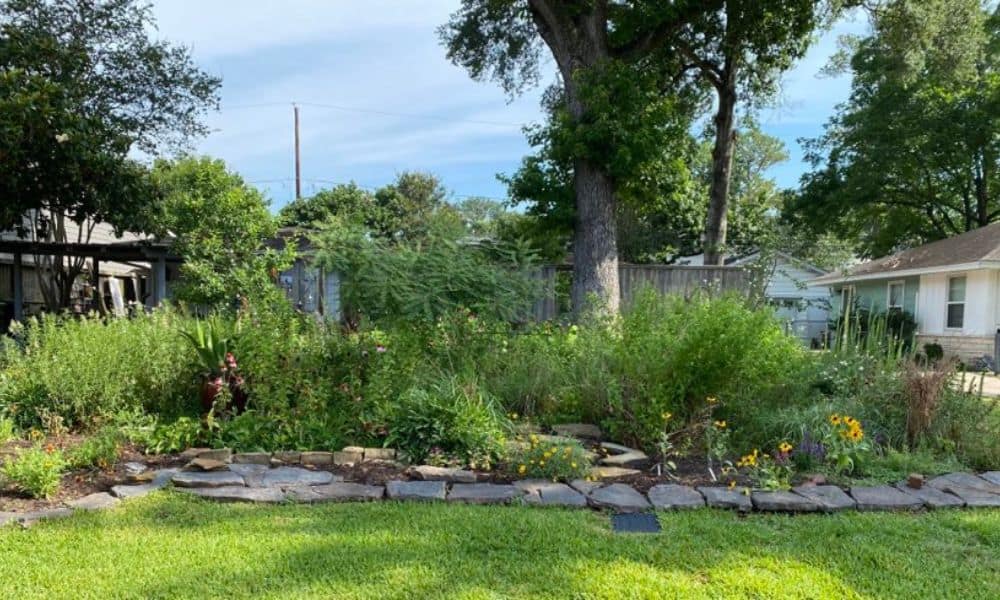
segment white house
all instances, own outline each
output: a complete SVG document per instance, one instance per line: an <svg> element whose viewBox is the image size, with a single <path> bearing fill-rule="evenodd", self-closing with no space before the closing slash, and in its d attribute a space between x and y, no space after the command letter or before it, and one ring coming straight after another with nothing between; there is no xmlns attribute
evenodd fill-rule
<svg viewBox="0 0 1000 600"><path fill-rule="evenodd" d="M997 337L1000 326L1000 223L995 223L954 237L927 244L858 265L843 272L826 275L810 281L810 285L828 289L834 303L838 308L850 300L876 312L903 310L914 315L918 327L917 344L938 343L946 353L970 362L985 356L998 358Z"/></svg>

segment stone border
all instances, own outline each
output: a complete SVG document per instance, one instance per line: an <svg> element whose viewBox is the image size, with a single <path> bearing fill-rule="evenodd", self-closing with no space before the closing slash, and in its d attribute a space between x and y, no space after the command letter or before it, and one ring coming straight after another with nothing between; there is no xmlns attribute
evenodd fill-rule
<svg viewBox="0 0 1000 600"><path fill-rule="evenodd" d="M520 504L532 506L586 507L618 513L681 510L709 507L748 512L788 513L833 512L847 510L870 511L907 511L968 507L1000 508L1000 470L977 474L957 472L935 477L915 488L908 482L876 486L853 486L846 490L834 485L803 485L787 490L754 490L716 486L693 487L676 484L657 484L644 495L628 484L581 480L563 483L540 480L525 480L504 484L478 482L476 472L424 465L408 468L407 475L413 479L388 481L385 486L347 482L333 473L306 468L355 461L395 461L395 450L347 447L341 452L250 453L234 454L227 449L192 449L181 455L192 460L185 469L146 470L142 464L126 464L131 484L112 486L110 493L100 492L66 502L67 507L20 513L0 512L0 526L13 521L27 527L42 520L69 516L80 510L105 510L119 505L122 500L139 497L171 485L175 490L215 501L263 503L309 503L392 500L397 501L452 502L470 504Z"/></svg>

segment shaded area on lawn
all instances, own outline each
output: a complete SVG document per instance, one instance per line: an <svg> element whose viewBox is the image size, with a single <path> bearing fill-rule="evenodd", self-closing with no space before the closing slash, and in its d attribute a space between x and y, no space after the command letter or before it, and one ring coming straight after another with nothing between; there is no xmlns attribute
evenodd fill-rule
<svg viewBox="0 0 1000 600"><path fill-rule="evenodd" d="M786 517L756 515L743 519L727 512L705 510L660 515L664 532L656 536L612 535L606 516L589 512L506 507L440 506L396 503L266 507L210 504L172 494L158 494L116 510L39 525L25 532L11 527L0 530L0 589L17 598L141 597L146 598L186 597L403 598L552 597L915 597L1000 598L1000 511L954 511L914 515L872 514Z"/></svg>

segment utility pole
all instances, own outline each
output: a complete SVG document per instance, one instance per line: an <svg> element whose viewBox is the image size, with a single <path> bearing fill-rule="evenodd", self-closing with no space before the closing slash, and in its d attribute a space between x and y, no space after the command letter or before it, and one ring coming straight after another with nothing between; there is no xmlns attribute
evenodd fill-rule
<svg viewBox="0 0 1000 600"><path fill-rule="evenodd" d="M294 141L295 163L295 198L298 199L301 197L301 171L300 148L299 119L299 109L297 105L293 103L294 117Z"/></svg>

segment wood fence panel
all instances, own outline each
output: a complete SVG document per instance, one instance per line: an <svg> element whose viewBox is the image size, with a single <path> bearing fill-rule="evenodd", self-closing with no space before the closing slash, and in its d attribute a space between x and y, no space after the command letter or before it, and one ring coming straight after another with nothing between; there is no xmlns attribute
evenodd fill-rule
<svg viewBox="0 0 1000 600"><path fill-rule="evenodd" d="M689 298L700 291L712 294L734 291L746 292L748 288L748 277L744 268L731 266L687 266L619 264L619 272L622 306L628 306L633 301L637 292L641 289L648 286L664 294L675 294ZM544 282L542 296L535 304L533 311L534 319L538 321L550 320L559 317L558 305L555 293L556 274L560 270L568 270L566 266L545 265L535 273L534 277Z"/></svg>

